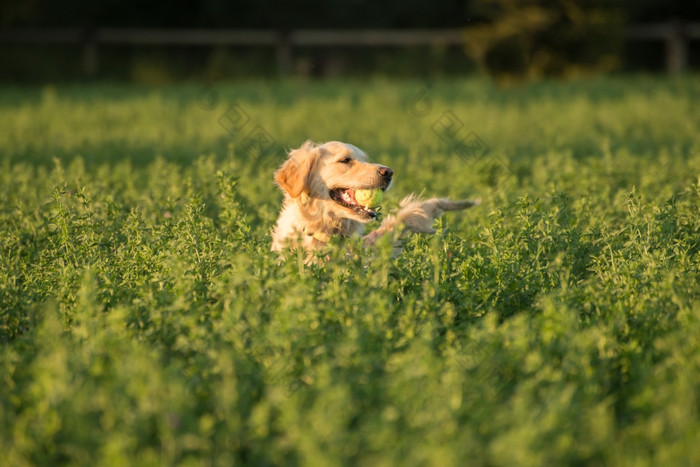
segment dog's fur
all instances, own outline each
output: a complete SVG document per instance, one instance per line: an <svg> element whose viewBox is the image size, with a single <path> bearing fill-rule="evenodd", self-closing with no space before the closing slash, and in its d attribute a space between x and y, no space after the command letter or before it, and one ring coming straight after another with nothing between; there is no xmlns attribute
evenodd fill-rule
<svg viewBox="0 0 700 467"><path fill-rule="evenodd" d="M300 148L290 152L287 160L275 174L275 180L285 195L284 204L276 225L272 232L272 251L280 251L287 247L301 247L309 252L321 248L335 235L346 237L361 234L365 224L378 215L374 210L346 206L338 199L342 192L360 189L389 189L393 179L393 170L378 164L369 163L367 155L354 145L334 141L319 145L307 140ZM388 215L379 228L364 237L367 244L373 244L379 236L395 231L402 235L409 233L434 233L432 222L446 211L466 209L480 202L467 200L456 201L434 198L424 201L411 194L401 201L397 215Z"/></svg>

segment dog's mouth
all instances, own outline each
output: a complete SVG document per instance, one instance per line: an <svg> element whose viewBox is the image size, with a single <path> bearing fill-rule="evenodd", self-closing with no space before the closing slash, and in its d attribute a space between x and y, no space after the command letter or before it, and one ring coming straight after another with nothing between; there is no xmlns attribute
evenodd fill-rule
<svg viewBox="0 0 700 467"><path fill-rule="evenodd" d="M359 203L355 198L355 189L345 188L336 188L329 191L329 195L332 200L344 207L350 209L358 215L368 219L378 218L381 207L377 206L373 209Z"/></svg>

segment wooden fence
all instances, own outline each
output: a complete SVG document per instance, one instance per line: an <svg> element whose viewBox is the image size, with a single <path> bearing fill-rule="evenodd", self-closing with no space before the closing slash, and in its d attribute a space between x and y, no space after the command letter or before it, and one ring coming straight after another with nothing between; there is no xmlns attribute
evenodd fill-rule
<svg viewBox="0 0 700 467"><path fill-rule="evenodd" d="M100 46L117 45L200 46L227 46L270 47L275 49L278 69L284 74L292 69L294 47L329 47L342 46L365 47L380 47L384 46L407 47L433 45L461 45L470 29L410 30L294 30L285 32L272 30L157 29L115 28L100 28L91 30L71 29L13 29L0 30L0 43L67 44L78 44L83 46L83 70L88 75L96 74L98 65L98 51ZM625 41L663 41L666 46L666 68L669 73L680 73L688 68L689 41L700 39L700 23L673 22L628 26L625 31Z"/></svg>

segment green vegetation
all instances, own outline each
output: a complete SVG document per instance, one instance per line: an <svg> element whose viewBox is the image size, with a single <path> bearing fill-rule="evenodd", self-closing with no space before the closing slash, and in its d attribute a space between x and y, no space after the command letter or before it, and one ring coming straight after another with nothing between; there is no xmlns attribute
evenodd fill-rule
<svg viewBox="0 0 700 467"><path fill-rule="evenodd" d="M0 89L0 449L4 465L275 465L551 465L572 464L697 465L700 461L700 111L700 81L696 76L669 80L629 77L570 83L544 83L502 90L479 81L419 82L286 82L145 88L104 85ZM282 199L271 178L287 150L308 139L354 142L397 173L395 188L386 194L384 210L394 208L402 195L424 188L426 195L484 198L481 207L440 220L437 236L414 236L395 260L387 243L365 252L355 240L334 243L327 261L306 268L294 254L282 265L269 250L269 235ZM454 149L455 141L473 140L475 135L490 148L486 156L468 158ZM245 136L259 126L274 140L269 151L249 147ZM443 142L446 111L463 122L463 133Z"/></svg>

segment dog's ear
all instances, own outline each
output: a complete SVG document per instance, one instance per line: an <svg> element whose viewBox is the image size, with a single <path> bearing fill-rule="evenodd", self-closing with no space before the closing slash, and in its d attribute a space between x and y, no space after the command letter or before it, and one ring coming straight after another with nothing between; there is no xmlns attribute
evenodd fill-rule
<svg viewBox="0 0 700 467"><path fill-rule="evenodd" d="M312 143L307 142L301 147L290 152L288 160L276 171L274 177L277 184L293 198L297 197L303 192L308 190L313 165L317 156L317 152Z"/></svg>

